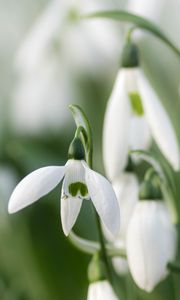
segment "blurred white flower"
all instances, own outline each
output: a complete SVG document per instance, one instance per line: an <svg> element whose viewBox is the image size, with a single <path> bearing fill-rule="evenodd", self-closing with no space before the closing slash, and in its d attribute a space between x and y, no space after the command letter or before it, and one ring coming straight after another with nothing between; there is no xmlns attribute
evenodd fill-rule
<svg viewBox="0 0 180 300"><path fill-rule="evenodd" d="M101 280L103 281L98 281L90 284L88 290L87 300L118 300L117 296L116 296L114 291L113 290L112 286L110 284L107 280Z"/></svg>
<svg viewBox="0 0 180 300"><path fill-rule="evenodd" d="M107 175L113 181L119 176L127 163L129 149L148 149L151 143L151 137L153 137L156 143L166 158L171 164L175 170L179 170L180 164L179 149L175 133L170 120L163 106L159 100L155 92L140 69L138 68L122 68L119 72L110 98L108 102L105 116L103 136L103 146L104 162Z"/></svg>
<svg viewBox="0 0 180 300"><path fill-rule="evenodd" d="M91 63L95 69L94 73L98 72L97 64L102 63L102 56L108 61L112 56L117 48L119 43L114 26L105 21L93 20L83 21L78 18L80 14L108 7L108 1L98 4L95 0L89 3L79 0L78 1L74 0L54 0L48 4L46 8L39 18L21 46L17 55L17 60L16 64L18 69L22 72L30 72L38 67L41 67L56 45L58 45L63 60L69 61L78 68L85 67L86 71L90 66ZM111 2L111 7L117 8L120 4L116 5L114 0L114 4Z"/></svg>
<svg viewBox="0 0 180 300"><path fill-rule="evenodd" d="M14 213L38 200L57 186L63 178L63 181L61 199L61 218L63 230L67 236L74 225L78 215L79 214L83 199L91 199L105 227L114 235L119 231L119 209L117 200L111 184L101 175L90 169L84 160L69 159L65 165L66 166L51 166L38 169L27 176L17 185L10 199L8 209L9 213Z"/></svg>
<svg viewBox="0 0 180 300"><path fill-rule="evenodd" d="M128 264L127 259L119 256L115 256L112 258L112 262L114 269L118 275L123 276L127 275L128 271L129 273L129 268ZM113 245L116 248L122 250L122 249L125 250L125 245L123 241L122 240L118 240L114 242Z"/></svg>
<svg viewBox="0 0 180 300"><path fill-rule="evenodd" d="M11 120L14 130L17 130L21 134L33 134L37 135L41 133L47 133L47 130L52 130L56 131L62 130L66 127L67 129L67 124L70 119L69 113L67 108L68 104L72 103L76 97L76 90L73 85L70 85L70 81L67 73L54 57L44 62L43 66L33 72L23 75L17 83L14 93L11 106Z"/></svg>
<svg viewBox="0 0 180 300"><path fill-rule="evenodd" d="M119 231L116 237L114 238L104 229L104 233L107 240L113 244L115 248L120 249L126 249L126 239L128 226L134 209L138 201L139 184L136 175L131 172L124 172L114 181L113 186L117 199L118 199L121 219L121 222ZM123 275L127 273L129 268L128 267L127 260L123 258L117 257L111 259L115 269L118 274Z"/></svg>
<svg viewBox="0 0 180 300"><path fill-rule="evenodd" d="M22 43L16 56L15 62L18 78L12 97L11 116L12 127L19 133L26 134L38 134L46 132L49 129L63 130L69 121L69 115L66 108L68 104L80 101L79 93L75 84L75 80L82 73L97 75L100 70L102 75L111 73L103 71L113 64L115 53L118 53L120 45L120 38L115 26L106 21L96 20L78 20L78 14L96 9L110 6L110 1L105 1L98 5L95 0L90 3L86 3L80 0L56 0L50 1ZM113 7L120 6L120 3L114 2Z"/></svg>
<svg viewBox="0 0 180 300"><path fill-rule="evenodd" d="M171 222L168 210L163 201L159 200L143 200L137 204L130 222L127 235L127 254L129 266L131 272L134 280L139 287L149 292L151 292L157 284L168 275L167 263L175 258L177 238L175 228Z"/></svg>
<svg viewBox="0 0 180 300"><path fill-rule="evenodd" d="M139 184L136 175L131 172L124 172L114 181L113 186L116 196L118 200L121 214L121 224L118 236L117 235L116 241L118 240L123 241L125 245L126 243L126 238L128 225L132 215L134 208L138 201Z"/></svg>

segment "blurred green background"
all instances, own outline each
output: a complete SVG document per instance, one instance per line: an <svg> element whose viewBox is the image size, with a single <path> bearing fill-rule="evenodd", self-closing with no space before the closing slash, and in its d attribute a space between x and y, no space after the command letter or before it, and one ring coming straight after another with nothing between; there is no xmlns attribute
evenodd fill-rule
<svg viewBox="0 0 180 300"><path fill-rule="evenodd" d="M101 21L91 24L95 21L83 21L79 24L74 23L67 15L73 13L74 9L121 8L131 9L131 1L89 1L89 3L76 1L67 10L66 5L69 1L61 1L61 12L58 19L61 20L63 10L68 12L66 17L69 21L60 23L37 58L37 63L34 67L31 59L38 51L35 42L44 44L39 36L30 43L28 50L22 50L23 45L31 38L33 28L42 18L45 10L47 15L53 1L38 0L34 1L24 0L0 0L0 123L0 269L0 300L7 300L80 300L86 299L88 285L87 276L87 266L90 258L74 249L62 232L60 217L60 186L40 201L14 215L7 215L7 206L10 194L18 181L29 172L42 166L53 165L64 165L67 159L67 149L73 137L75 126L68 110L68 103L77 103L84 109L91 123L94 137L94 168L100 172L104 172L102 160L101 142L104 111L119 67L119 60L122 47L124 33L128 26L109 21ZM168 111L180 141L180 126L179 122L180 106L179 88L180 66L178 58L164 45L148 34L138 33L136 39L140 47L142 58L142 66ZM124 278L116 278L117 287L122 300L180 300L179 274L171 274L166 280L157 287L153 293L148 295L135 287L129 275ZM179 1L160 0L161 6L154 0L154 11L159 12L156 16L149 13L148 0L143 7L141 1L137 1L137 11L150 18L154 19L176 44L180 48L179 25ZM84 204L75 229L81 236L96 240L96 231L93 214L88 204ZM40 37L45 32L51 32L50 18L41 25ZM180 184L180 174L173 175L178 187L176 199L179 210ZM28 52L27 57L23 52ZM58 18L58 14L53 19Z"/></svg>

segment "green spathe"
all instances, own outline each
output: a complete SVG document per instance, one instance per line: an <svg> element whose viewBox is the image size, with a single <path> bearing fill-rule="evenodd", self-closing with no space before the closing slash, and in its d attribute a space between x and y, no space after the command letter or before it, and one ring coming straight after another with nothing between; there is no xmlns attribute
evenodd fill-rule
<svg viewBox="0 0 180 300"><path fill-rule="evenodd" d="M121 63L123 68L134 68L139 66L139 53L138 49L136 45L130 42L129 42L124 45L124 46L121 58Z"/></svg>
<svg viewBox="0 0 180 300"><path fill-rule="evenodd" d="M80 138L76 137L75 137L71 143L69 147L68 154L68 158L71 159L80 160L84 160L85 158L85 152L84 147Z"/></svg>
<svg viewBox="0 0 180 300"><path fill-rule="evenodd" d="M80 182L74 182L76 183L71 183L69 186L69 193L74 197L75 197L79 194L78 193L83 197L85 197L88 193L88 189L86 185L84 183Z"/></svg>

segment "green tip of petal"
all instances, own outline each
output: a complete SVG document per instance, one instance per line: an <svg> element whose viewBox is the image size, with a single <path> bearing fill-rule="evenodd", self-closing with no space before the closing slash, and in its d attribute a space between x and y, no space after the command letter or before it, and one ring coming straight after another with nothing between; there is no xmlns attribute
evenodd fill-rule
<svg viewBox="0 0 180 300"><path fill-rule="evenodd" d="M83 197L85 197L88 193L88 189L86 185L84 183L80 182L74 182L76 183L71 183L69 186L69 193L74 197L75 197L79 194L78 193Z"/></svg>

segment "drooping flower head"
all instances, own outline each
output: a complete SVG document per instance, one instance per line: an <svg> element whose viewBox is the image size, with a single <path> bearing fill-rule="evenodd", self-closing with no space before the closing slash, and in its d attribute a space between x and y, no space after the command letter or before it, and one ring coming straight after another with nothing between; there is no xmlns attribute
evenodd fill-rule
<svg viewBox="0 0 180 300"><path fill-rule="evenodd" d="M139 67L139 56L137 48L135 45L130 43L131 44L126 45L123 52L122 67L119 72L111 95L107 105L104 124L103 143L104 161L107 175L111 180L115 180L121 173L127 163L128 155L128 151L132 149L148 149L153 138L165 157L176 171L180 166L179 148L175 133L168 115L155 92L149 83L141 69Z"/></svg>
<svg viewBox="0 0 180 300"><path fill-rule="evenodd" d="M141 200L137 203L130 221L127 234L127 255L129 266L133 279L140 288L150 292L155 288L155 286L167 276L168 272L167 264L175 258L177 242L176 230L172 223L168 209L162 198L162 195L160 191L154 183L146 181L141 185L140 194Z"/></svg>
<svg viewBox="0 0 180 300"><path fill-rule="evenodd" d="M61 197L61 220L64 233L68 235L75 223L78 215L80 211L83 199L89 200L91 199L104 225L111 234L116 235L119 229L119 208L117 200L111 184L103 176L92 170L89 167L85 161L85 154L83 145L80 138L75 137L70 146L69 151L69 158L67 162L64 166L50 166L41 168L31 173L27 176L17 185L10 198L8 209L9 213L14 213L38 200L44 196L57 186L63 178Z"/></svg>

